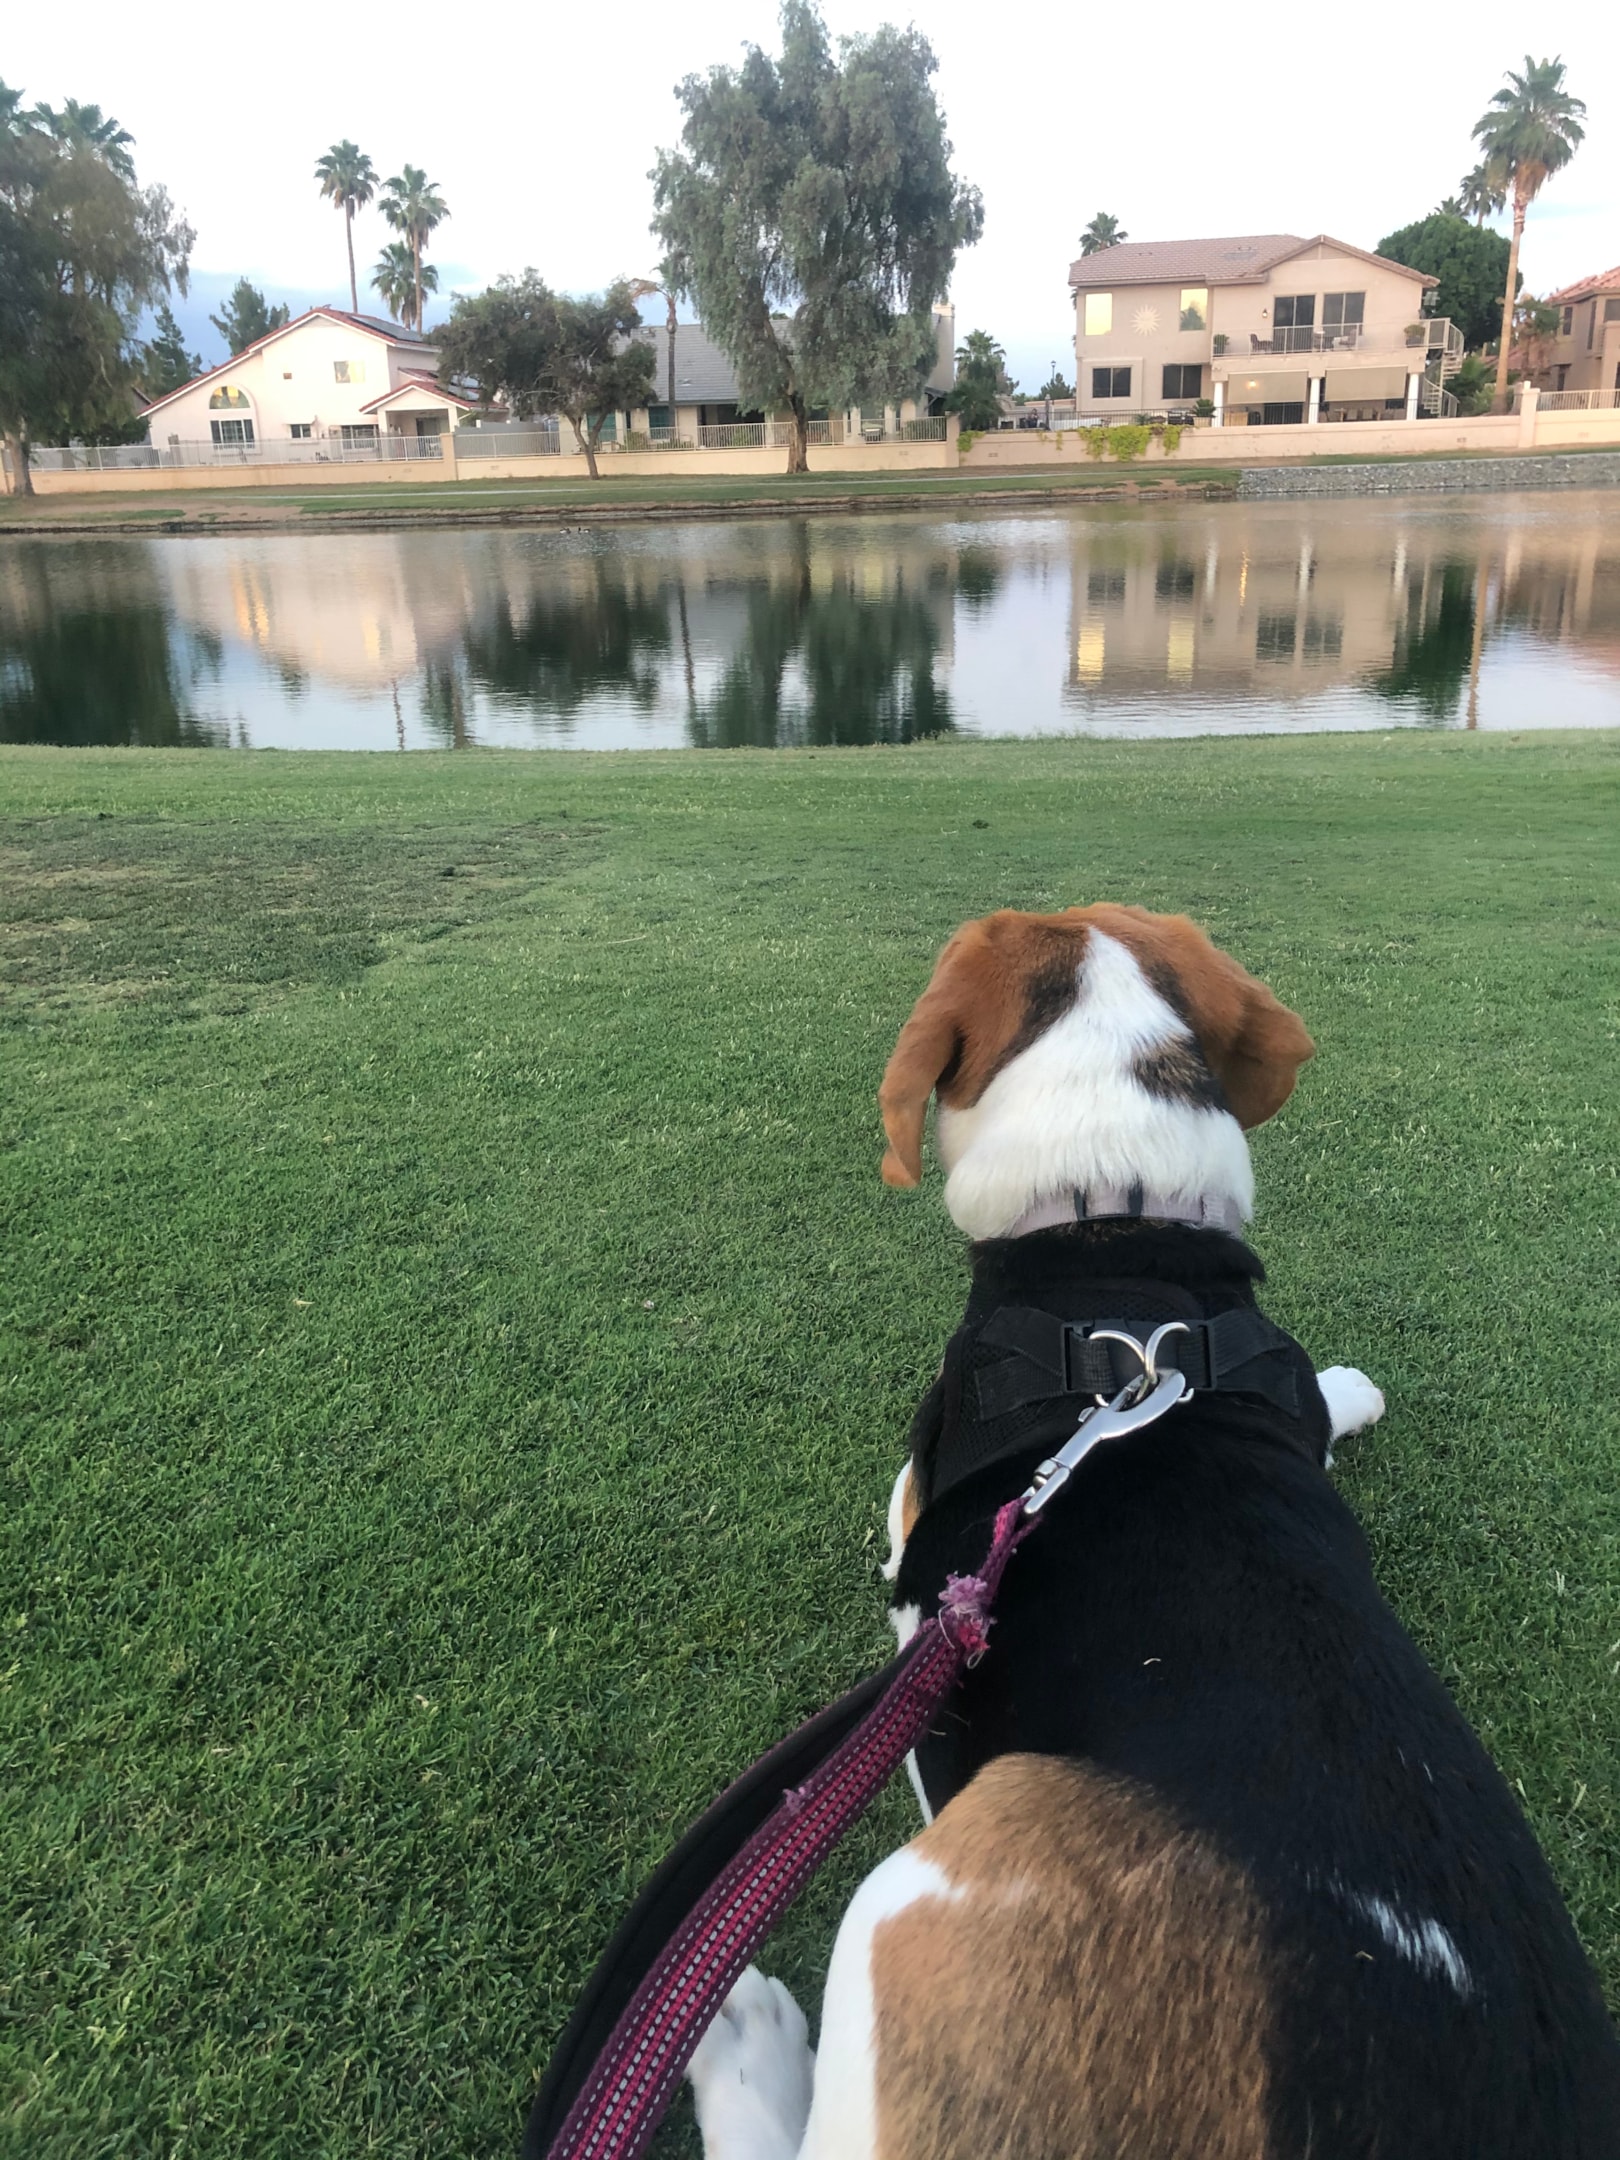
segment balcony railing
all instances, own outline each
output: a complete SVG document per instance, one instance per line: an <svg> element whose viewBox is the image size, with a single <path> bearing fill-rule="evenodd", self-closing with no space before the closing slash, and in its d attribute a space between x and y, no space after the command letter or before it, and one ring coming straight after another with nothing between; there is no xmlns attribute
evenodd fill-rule
<svg viewBox="0 0 1620 2160"><path fill-rule="evenodd" d="M1408 351L1429 357L1437 353L1461 359L1465 347L1462 333L1449 318L1427 318L1417 327L1422 334L1411 338L1403 331L1368 331L1367 326L1354 324L1274 329L1268 338L1250 333L1248 354L1242 353L1240 340L1230 341L1226 354L1216 356L1238 361L1249 357L1369 351L1385 352Z"/></svg>
<svg viewBox="0 0 1620 2160"><path fill-rule="evenodd" d="M1620 411L1620 388L1600 389L1580 391L1542 391L1538 400L1538 409L1543 412L1554 411Z"/></svg>

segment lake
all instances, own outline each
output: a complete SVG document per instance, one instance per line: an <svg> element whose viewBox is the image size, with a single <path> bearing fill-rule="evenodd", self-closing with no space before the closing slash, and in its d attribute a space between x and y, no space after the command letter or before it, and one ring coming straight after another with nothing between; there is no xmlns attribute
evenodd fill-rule
<svg viewBox="0 0 1620 2160"><path fill-rule="evenodd" d="M1620 496L1597 493L866 514L558 529L0 541L0 742L380 750L488 745L593 749L898 742L945 734L1159 736L1428 726L1503 729L1620 725Z"/></svg>

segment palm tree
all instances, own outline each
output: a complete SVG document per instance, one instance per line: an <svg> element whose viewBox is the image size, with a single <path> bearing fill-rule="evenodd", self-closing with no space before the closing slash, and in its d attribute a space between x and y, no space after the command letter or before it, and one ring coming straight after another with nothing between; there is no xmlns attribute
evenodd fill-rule
<svg viewBox="0 0 1620 2160"><path fill-rule="evenodd" d="M1127 241L1129 236L1120 226L1118 217L1099 211L1080 235L1081 254L1088 257Z"/></svg>
<svg viewBox="0 0 1620 2160"><path fill-rule="evenodd" d="M372 286L379 294L390 315L408 328L422 328L417 308L418 277L423 294L438 290L438 271L430 265L417 266L408 243L397 241L385 245L373 271Z"/></svg>
<svg viewBox="0 0 1620 2160"><path fill-rule="evenodd" d="M1458 214L1472 219L1476 226L1483 226L1487 219L1499 213L1505 202L1505 188L1501 174L1491 163L1482 161L1460 181L1456 202Z"/></svg>
<svg viewBox="0 0 1620 2160"><path fill-rule="evenodd" d="M421 265L424 245L436 227L450 215L446 203L423 169L407 165L385 183L380 205L385 219L392 228L403 235L410 248L415 269L414 323L419 330L422 326L424 282Z"/></svg>
<svg viewBox="0 0 1620 2160"><path fill-rule="evenodd" d="M372 162L354 143L346 139L334 145L316 162L315 177L321 182L320 193L345 214L352 312L359 313L353 241L354 211L372 201L377 177Z"/></svg>
<svg viewBox="0 0 1620 2160"><path fill-rule="evenodd" d="M1528 207L1548 178L1567 164L1584 135L1585 104L1564 91L1564 62L1557 58L1536 63L1527 54L1523 75L1508 71L1507 87L1494 94L1490 108L1472 129L1484 152L1483 168L1487 176L1511 191L1513 223L1496 372L1495 405L1501 411L1507 403L1507 379L1520 247Z"/></svg>
<svg viewBox="0 0 1620 2160"><path fill-rule="evenodd" d="M676 426L676 376L675 359L678 324L677 301L687 292L689 284L685 258L673 250L658 263L656 278L631 280L631 297L636 300L659 294L666 299L667 361L667 388L666 397L672 432Z"/></svg>
<svg viewBox="0 0 1620 2160"><path fill-rule="evenodd" d="M103 115L99 105L67 98L59 112L43 102L36 109L38 117L52 136L67 147L82 149L101 157L108 167L126 181L134 182L135 168L130 152L135 138L112 117Z"/></svg>

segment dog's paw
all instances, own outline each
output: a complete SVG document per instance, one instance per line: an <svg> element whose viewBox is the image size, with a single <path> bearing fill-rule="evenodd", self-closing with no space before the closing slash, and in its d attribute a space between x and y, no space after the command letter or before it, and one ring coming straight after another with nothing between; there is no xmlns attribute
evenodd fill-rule
<svg viewBox="0 0 1620 2160"><path fill-rule="evenodd" d="M707 2160L791 2160L800 2147L810 2107L814 2068L805 2017L785 1985L750 1966L739 1979L696 2049L688 2069Z"/></svg>
<svg viewBox="0 0 1620 2160"><path fill-rule="evenodd" d="M1317 1380L1329 1413L1332 1439L1336 1441L1371 1425L1383 1416L1386 1405L1382 1392L1357 1368L1334 1367L1318 1372Z"/></svg>

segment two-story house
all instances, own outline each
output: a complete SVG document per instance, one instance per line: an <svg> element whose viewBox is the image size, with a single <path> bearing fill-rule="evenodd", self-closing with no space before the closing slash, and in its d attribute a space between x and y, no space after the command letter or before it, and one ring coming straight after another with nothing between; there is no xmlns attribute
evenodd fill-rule
<svg viewBox="0 0 1620 2160"><path fill-rule="evenodd" d="M1620 265L1607 271L1581 280L1549 295L1549 303L1559 309L1559 323L1550 341L1542 341L1541 363L1534 376L1538 386L1549 393L1609 393L1613 402L1620 405Z"/></svg>
<svg viewBox="0 0 1620 2160"><path fill-rule="evenodd" d="M1069 281L1074 306L1078 412L1082 417L1127 419L1137 414L1188 414L1200 398L1212 401L1217 425L1282 424L1349 419L1413 418L1444 409L1444 383L1462 358L1462 338L1452 324L1423 312L1438 279L1331 238L1272 235L1121 244L1071 263Z"/></svg>
<svg viewBox="0 0 1620 2160"><path fill-rule="evenodd" d="M381 434L418 441L443 434L474 402L437 383L437 349L416 332L391 321L318 305L152 405L146 411L150 443L159 450L201 445L206 455L331 457L375 451Z"/></svg>

